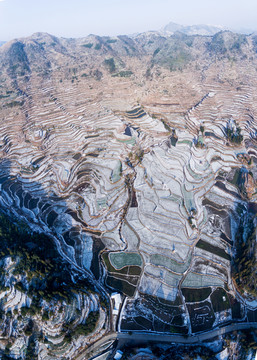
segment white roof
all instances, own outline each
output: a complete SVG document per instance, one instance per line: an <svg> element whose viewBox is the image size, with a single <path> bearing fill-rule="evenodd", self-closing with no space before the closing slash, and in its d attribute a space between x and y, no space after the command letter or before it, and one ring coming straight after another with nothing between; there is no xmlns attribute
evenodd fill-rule
<svg viewBox="0 0 257 360"><path fill-rule="evenodd" d="M228 350L226 347L226 349L217 354L216 357L218 360L228 360L229 358Z"/></svg>
<svg viewBox="0 0 257 360"><path fill-rule="evenodd" d="M111 295L111 299L112 297L116 303L117 300L117 302L121 302L121 295L118 293L112 293Z"/></svg>
<svg viewBox="0 0 257 360"><path fill-rule="evenodd" d="M118 312L121 302L122 302L121 295L118 293L113 293L111 296L111 297L114 301L114 310L117 310Z"/></svg>
<svg viewBox="0 0 257 360"><path fill-rule="evenodd" d="M118 349L114 357L115 360L120 360L122 358L123 352L119 350Z"/></svg>

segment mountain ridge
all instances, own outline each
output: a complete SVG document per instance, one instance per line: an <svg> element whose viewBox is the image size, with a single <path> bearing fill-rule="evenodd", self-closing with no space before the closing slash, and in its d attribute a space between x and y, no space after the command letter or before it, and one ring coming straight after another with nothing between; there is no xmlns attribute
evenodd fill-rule
<svg viewBox="0 0 257 360"><path fill-rule="evenodd" d="M229 30L227 28L219 26L208 25L204 24L188 25L182 25L171 22L165 26L161 29L161 31L167 34L173 34L177 31L181 32L188 35L197 35L210 36L214 35L218 32L225 30Z"/></svg>
<svg viewBox="0 0 257 360"><path fill-rule="evenodd" d="M195 62L197 58L202 61L210 60L213 56L223 58L235 57L239 60L243 55L247 57L255 53L256 43L256 35L247 35L237 34L227 30L219 32L214 35L189 35L179 32L167 36L157 32L148 32L139 34L133 38L126 35L122 35L110 37L106 36L89 35L82 38L59 38L53 35L46 33L35 33L28 37L11 40L0 47L0 55L1 61L0 68L4 69L8 66L8 73L15 77L15 74L24 74L28 73L33 69L48 71L51 67L60 66L66 59L72 63L78 61L81 65L86 63L106 69L105 59L109 57L114 59L113 73L117 70L126 70L126 61L130 62L130 58L139 58L143 56L149 57L149 66L160 65L172 70L183 69L191 62Z"/></svg>

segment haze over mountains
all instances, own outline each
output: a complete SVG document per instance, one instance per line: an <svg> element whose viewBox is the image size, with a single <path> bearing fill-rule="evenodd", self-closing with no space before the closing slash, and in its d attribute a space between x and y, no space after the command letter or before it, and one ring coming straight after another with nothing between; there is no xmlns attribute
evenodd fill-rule
<svg viewBox="0 0 257 360"><path fill-rule="evenodd" d="M214 35L218 32L228 30L239 33L244 34L250 34L254 32L254 30L250 29L245 29L241 28L235 29L229 28L222 26L217 26L202 24L186 26L180 25L173 22L171 22L165 26L161 31L165 34L172 34L178 31L185 34L190 35L199 35L210 36Z"/></svg>
<svg viewBox="0 0 257 360"><path fill-rule="evenodd" d="M203 36L213 35L220 31L225 30L225 28L223 27L219 27L208 25L200 24L202 25L198 25L184 26L171 22L165 26L162 30L165 34L172 34L178 31L187 35L205 35Z"/></svg>
<svg viewBox="0 0 257 360"><path fill-rule="evenodd" d="M159 30L154 30L150 32L156 32L166 36L169 36L175 33L175 32L179 32L188 35L196 35L211 36L221 31L225 31L225 30L247 35L252 33L255 31L252 29L242 28L234 29L230 29L226 27L222 26L216 26L203 24L191 25L182 25L172 22L171 22ZM0 46L1 46L7 41L0 41ZM138 36L137 32L134 36Z"/></svg>

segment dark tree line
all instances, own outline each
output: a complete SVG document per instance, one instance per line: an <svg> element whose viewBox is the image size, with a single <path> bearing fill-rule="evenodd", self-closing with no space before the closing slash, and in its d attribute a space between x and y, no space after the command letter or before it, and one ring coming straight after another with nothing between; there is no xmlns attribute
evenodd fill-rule
<svg viewBox="0 0 257 360"><path fill-rule="evenodd" d="M235 256L232 262L232 276L235 281L240 292L244 294L245 290L248 294L256 296L257 294L257 279L256 238L256 229L254 225L253 218L254 215L247 211L244 215L239 208L240 220L235 240Z"/></svg>

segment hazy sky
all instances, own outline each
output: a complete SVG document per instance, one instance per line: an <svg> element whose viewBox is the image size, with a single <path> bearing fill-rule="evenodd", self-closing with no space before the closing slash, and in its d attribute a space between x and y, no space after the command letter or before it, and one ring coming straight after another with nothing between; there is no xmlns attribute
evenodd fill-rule
<svg viewBox="0 0 257 360"><path fill-rule="evenodd" d="M0 40L8 40L19 37L28 36L35 32L47 32L54 35L66 37L82 37L91 33L101 35L109 35L128 34L150 30L157 30L171 21L186 25L203 24L221 25L234 28L246 28L257 29L257 0L0 0Z"/></svg>

